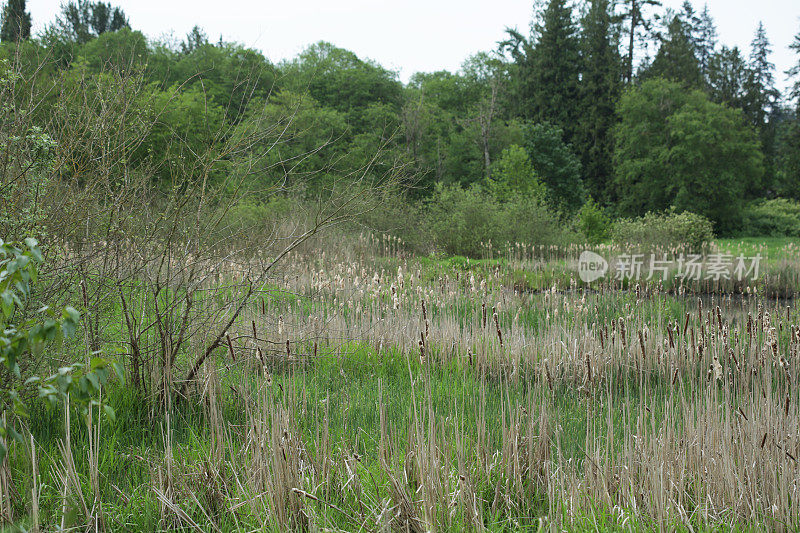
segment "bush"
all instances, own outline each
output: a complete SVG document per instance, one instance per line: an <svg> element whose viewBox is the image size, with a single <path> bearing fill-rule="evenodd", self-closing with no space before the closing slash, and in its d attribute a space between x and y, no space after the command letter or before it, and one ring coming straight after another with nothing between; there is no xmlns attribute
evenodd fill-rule
<svg viewBox="0 0 800 533"><path fill-rule="evenodd" d="M800 203L789 199L778 198L770 200L761 200L748 204L743 213L743 232L748 236L791 237L800 237Z"/></svg>
<svg viewBox="0 0 800 533"><path fill-rule="evenodd" d="M604 211L594 200L591 199L583 205L578 214L578 227L585 238L590 244L599 244L609 237L611 223Z"/></svg>
<svg viewBox="0 0 800 533"><path fill-rule="evenodd" d="M433 195L424 205L424 216L425 226L435 246L448 254L481 258L485 247L490 241L496 250L506 243L523 242L530 244L554 244L564 241L565 234L557 218L537 199L518 196L506 202L501 202L476 184L466 190L458 186L447 186L437 185Z"/></svg>
<svg viewBox="0 0 800 533"><path fill-rule="evenodd" d="M633 219L620 219L614 225L612 231L612 238L615 243L633 245L652 248L682 247L692 251L701 251L714 237L713 226L712 222L703 216L688 212L676 213L672 212L662 214L648 213L641 217Z"/></svg>

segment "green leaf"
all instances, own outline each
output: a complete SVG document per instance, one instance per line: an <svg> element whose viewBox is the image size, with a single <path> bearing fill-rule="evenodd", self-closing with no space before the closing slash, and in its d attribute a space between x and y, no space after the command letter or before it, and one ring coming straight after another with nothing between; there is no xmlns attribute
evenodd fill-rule
<svg viewBox="0 0 800 533"><path fill-rule="evenodd" d="M111 421L112 423L116 422L116 417L114 409L109 405L105 404L104 403L103 408L106 414Z"/></svg>

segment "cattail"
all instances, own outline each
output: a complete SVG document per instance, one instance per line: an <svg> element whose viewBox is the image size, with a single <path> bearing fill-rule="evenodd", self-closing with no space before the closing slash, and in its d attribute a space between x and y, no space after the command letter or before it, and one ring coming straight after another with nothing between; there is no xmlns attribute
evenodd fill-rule
<svg viewBox="0 0 800 533"><path fill-rule="evenodd" d="M669 339L669 343L671 348L674 349L675 347L674 339L673 334L673 329L671 324L668 324L667 328Z"/></svg>
<svg viewBox="0 0 800 533"><path fill-rule="evenodd" d="M549 371L549 367L546 363L545 365L545 369L546 377L548 382L548 386L551 392L553 391L553 381L551 375Z"/></svg>
<svg viewBox="0 0 800 533"><path fill-rule="evenodd" d="M255 340L259 340L258 339L255 320L252 321L252 326L253 336Z"/></svg>
<svg viewBox="0 0 800 533"><path fill-rule="evenodd" d="M487 311L486 304L484 301L482 304L482 326L485 331L487 324Z"/></svg>
<svg viewBox="0 0 800 533"><path fill-rule="evenodd" d="M685 324L684 323L683 333L684 337L686 336L689 324L690 317L690 313L686 313Z"/></svg>
<svg viewBox="0 0 800 533"><path fill-rule="evenodd" d="M286 343L286 351L287 357L291 357L291 353L290 342L287 338Z"/></svg>
<svg viewBox="0 0 800 533"><path fill-rule="evenodd" d="M499 324L499 318L497 313L493 311L493 317L496 327L496 332L500 343L501 349L504 345L503 342L502 333Z"/></svg>
<svg viewBox="0 0 800 533"><path fill-rule="evenodd" d="M592 379L592 373L591 368L590 355L588 351L586 353L585 359L587 371L587 381L591 383Z"/></svg>
<svg viewBox="0 0 800 533"><path fill-rule="evenodd" d="M762 439L760 444L760 448L763 449L764 445L765 445L768 434L769 433L765 432Z"/></svg>
<svg viewBox="0 0 800 533"><path fill-rule="evenodd" d="M646 358L646 354L645 343L642 331L640 330L638 333L642 357L643 362Z"/></svg>
<svg viewBox="0 0 800 533"><path fill-rule="evenodd" d="M420 362L421 364L425 364L425 346L422 340L418 341L418 342L420 354Z"/></svg>

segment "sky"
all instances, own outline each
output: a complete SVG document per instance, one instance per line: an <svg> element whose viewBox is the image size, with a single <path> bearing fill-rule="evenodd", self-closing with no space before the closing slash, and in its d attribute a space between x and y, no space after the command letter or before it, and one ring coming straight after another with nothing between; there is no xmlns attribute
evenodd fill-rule
<svg viewBox="0 0 800 533"><path fill-rule="evenodd" d="M369 58L398 73L404 82L416 71L457 70L466 58L476 52L494 49L497 42L503 39L505 27L516 27L526 33L533 13L532 0L275 0L228 0L224 2L203 0L110 0L124 9L133 27L152 37L172 36L181 40L195 24L201 26L212 40L235 41L260 50L273 62L292 57L314 41L325 40L354 52L361 57ZM773 49L772 61L776 64L776 79L780 88L788 86L784 72L797 62L788 46L800 31L800 0L707 0L709 10L716 22L720 42L730 46L738 45L746 54L759 21L764 21ZM27 4L33 18L35 32L55 18L62 0L28 0ZM679 8L683 0L662 0L665 7ZM704 0L693 0L697 10L703 9Z"/></svg>

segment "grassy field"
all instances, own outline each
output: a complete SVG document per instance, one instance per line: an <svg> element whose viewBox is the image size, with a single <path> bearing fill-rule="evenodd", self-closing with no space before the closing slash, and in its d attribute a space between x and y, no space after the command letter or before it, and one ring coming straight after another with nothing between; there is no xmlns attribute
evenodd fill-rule
<svg viewBox="0 0 800 533"><path fill-rule="evenodd" d="M694 292L652 282L636 287L609 281L585 288L574 275L575 250L518 251L478 262L460 258L420 258L364 242L357 250L321 253L313 248L289 255L283 273L266 282L227 332L227 342L205 360L183 398L152 368L145 368L140 386L115 384L103 400L115 408L117 420L36 404L30 419L31 442L12 448L0 482L4 513L24 529L193 530L427 531L432 530L790 530L800 525L800 391L800 317L793 301L767 297L768 290L795 281L761 280L753 293L722 285ZM720 241L718 247L733 252L764 251L776 268L798 256L794 242ZM128 365L124 320L112 305L103 338ZM188 367L200 344L192 342L173 364ZM238 290L234 273L216 280ZM128 301L135 301L137 288L131 287Z"/></svg>

